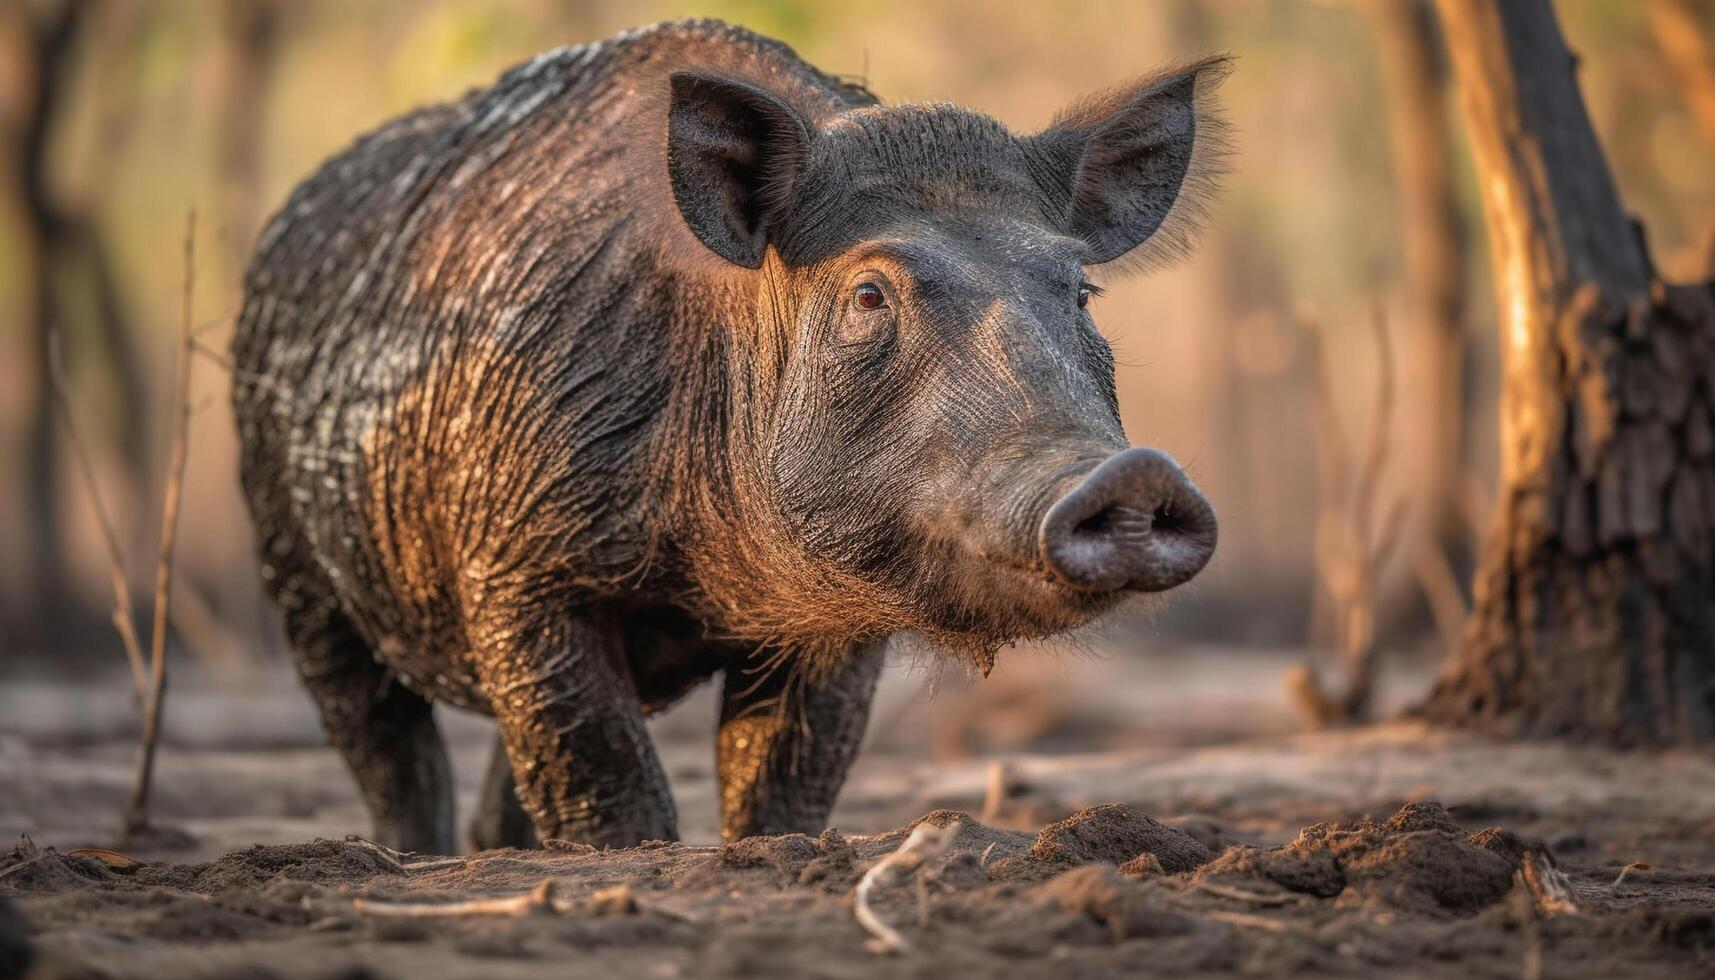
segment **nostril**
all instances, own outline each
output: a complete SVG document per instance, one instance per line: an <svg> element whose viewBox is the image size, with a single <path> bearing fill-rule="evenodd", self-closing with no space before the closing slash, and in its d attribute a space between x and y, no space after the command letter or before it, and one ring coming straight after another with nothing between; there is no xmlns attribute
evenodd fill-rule
<svg viewBox="0 0 1715 980"><path fill-rule="evenodd" d="M1102 510L1080 521L1074 528L1074 533L1082 535L1093 536L1105 535L1113 526L1115 522L1115 512L1118 508L1109 507Z"/></svg>
<svg viewBox="0 0 1715 980"><path fill-rule="evenodd" d="M1157 507L1153 513L1152 522L1153 529L1159 533L1168 534L1175 534L1185 530L1180 518L1173 513L1170 505L1164 504Z"/></svg>
<svg viewBox="0 0 1715 980"><path fill-rule="evenodd" d="M1095 537L1106 537L1145 533L1159 526L1159 517L1149 511L1126 505L1116 504L1102 509L1078 522L1073 529L1074 534Z"/></svg>

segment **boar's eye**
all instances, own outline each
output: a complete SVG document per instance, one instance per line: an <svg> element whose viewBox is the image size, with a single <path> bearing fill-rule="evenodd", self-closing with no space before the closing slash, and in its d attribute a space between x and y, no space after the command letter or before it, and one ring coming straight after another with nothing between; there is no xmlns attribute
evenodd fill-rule
<svg viewBox="0 0 1715 980"><path fill-rule="evenodd" d="M1091 297L1101 295L1102 290L1091 283L1084 282L1079 285L1077 296L1077 306L1081 309L1087 308Z"/></svg>
<svg viewBox="0 0 1715 980"><path fill-rule="evenodd" d="M873 310L878 309L886 305L886 298L882 289L876 283L864 282L855 287L853 294L853 301L856 306L865 310Z"/></svg>

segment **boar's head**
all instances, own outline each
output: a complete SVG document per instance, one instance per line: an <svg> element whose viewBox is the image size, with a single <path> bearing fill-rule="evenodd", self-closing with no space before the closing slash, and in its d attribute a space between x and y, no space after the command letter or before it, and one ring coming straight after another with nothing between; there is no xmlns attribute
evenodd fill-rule
<svg viewBox="0 0 1715 980"><path fill-rule="evenodd" d="M712 503L736 533L706 565L720 604L759 635L853 637L913 630L968 657L987 672L998 644L1079 627L1130 594L1165 591L1194 577L1210 558L1218 536L1214 511L1175 462L1159 450L1129 447L1118 413L1113 354L1092 318L1090 267L1150 260L1182 249L1199 213L1220 143L1204 102L1227 66L1217 58L1155 76L1073 106L1042 133L1020 138L987 116L950 106L865 106L819 116L752 81L683 71L672 75L666 159L677 209L717 266L725 368L723 465L732 497Z"/></svg>

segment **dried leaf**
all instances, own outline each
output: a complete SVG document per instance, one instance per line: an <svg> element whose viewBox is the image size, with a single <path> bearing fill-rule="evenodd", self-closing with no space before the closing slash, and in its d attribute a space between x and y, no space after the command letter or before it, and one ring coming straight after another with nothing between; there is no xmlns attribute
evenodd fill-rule
<svg viewBox="0 0 1715 980"><path fill-rule="evenodd" d="M68 856L91 858L99 861L112 870L124 872L133 870L142 866L142 862L116 851L102 848L87 847L70 850L66 852Z"/></svg>

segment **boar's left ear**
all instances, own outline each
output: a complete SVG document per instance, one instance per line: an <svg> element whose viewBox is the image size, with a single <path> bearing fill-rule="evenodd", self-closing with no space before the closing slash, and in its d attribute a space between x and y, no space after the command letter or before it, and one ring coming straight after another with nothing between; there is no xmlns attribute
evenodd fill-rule
<svg viewBox="0 0 1715 980"><path fill-rule="evenodd" d="M1135 82L1080 102L1062 113L1048 129L1024 141L1050 219L1089 246L1088 263L1099 264L1118 259L1148 241L1151 246L1136 258L1147 264L1184 248L1201 215L1224 154L1223 128L1210 112L1211 91L1231 68L1227 58L1214 57Z"/></svg>
<svg viewBox="0 0 1715 980"><path fill-rule="evenodd" d="M672 74L667 143L668 166L674 199L688 226L707 247L733 263L753 269L760 266L771 231L776 230L808 150L809 132L803 117L781 98L750 83L731 78L681 71Z"/></svg>

